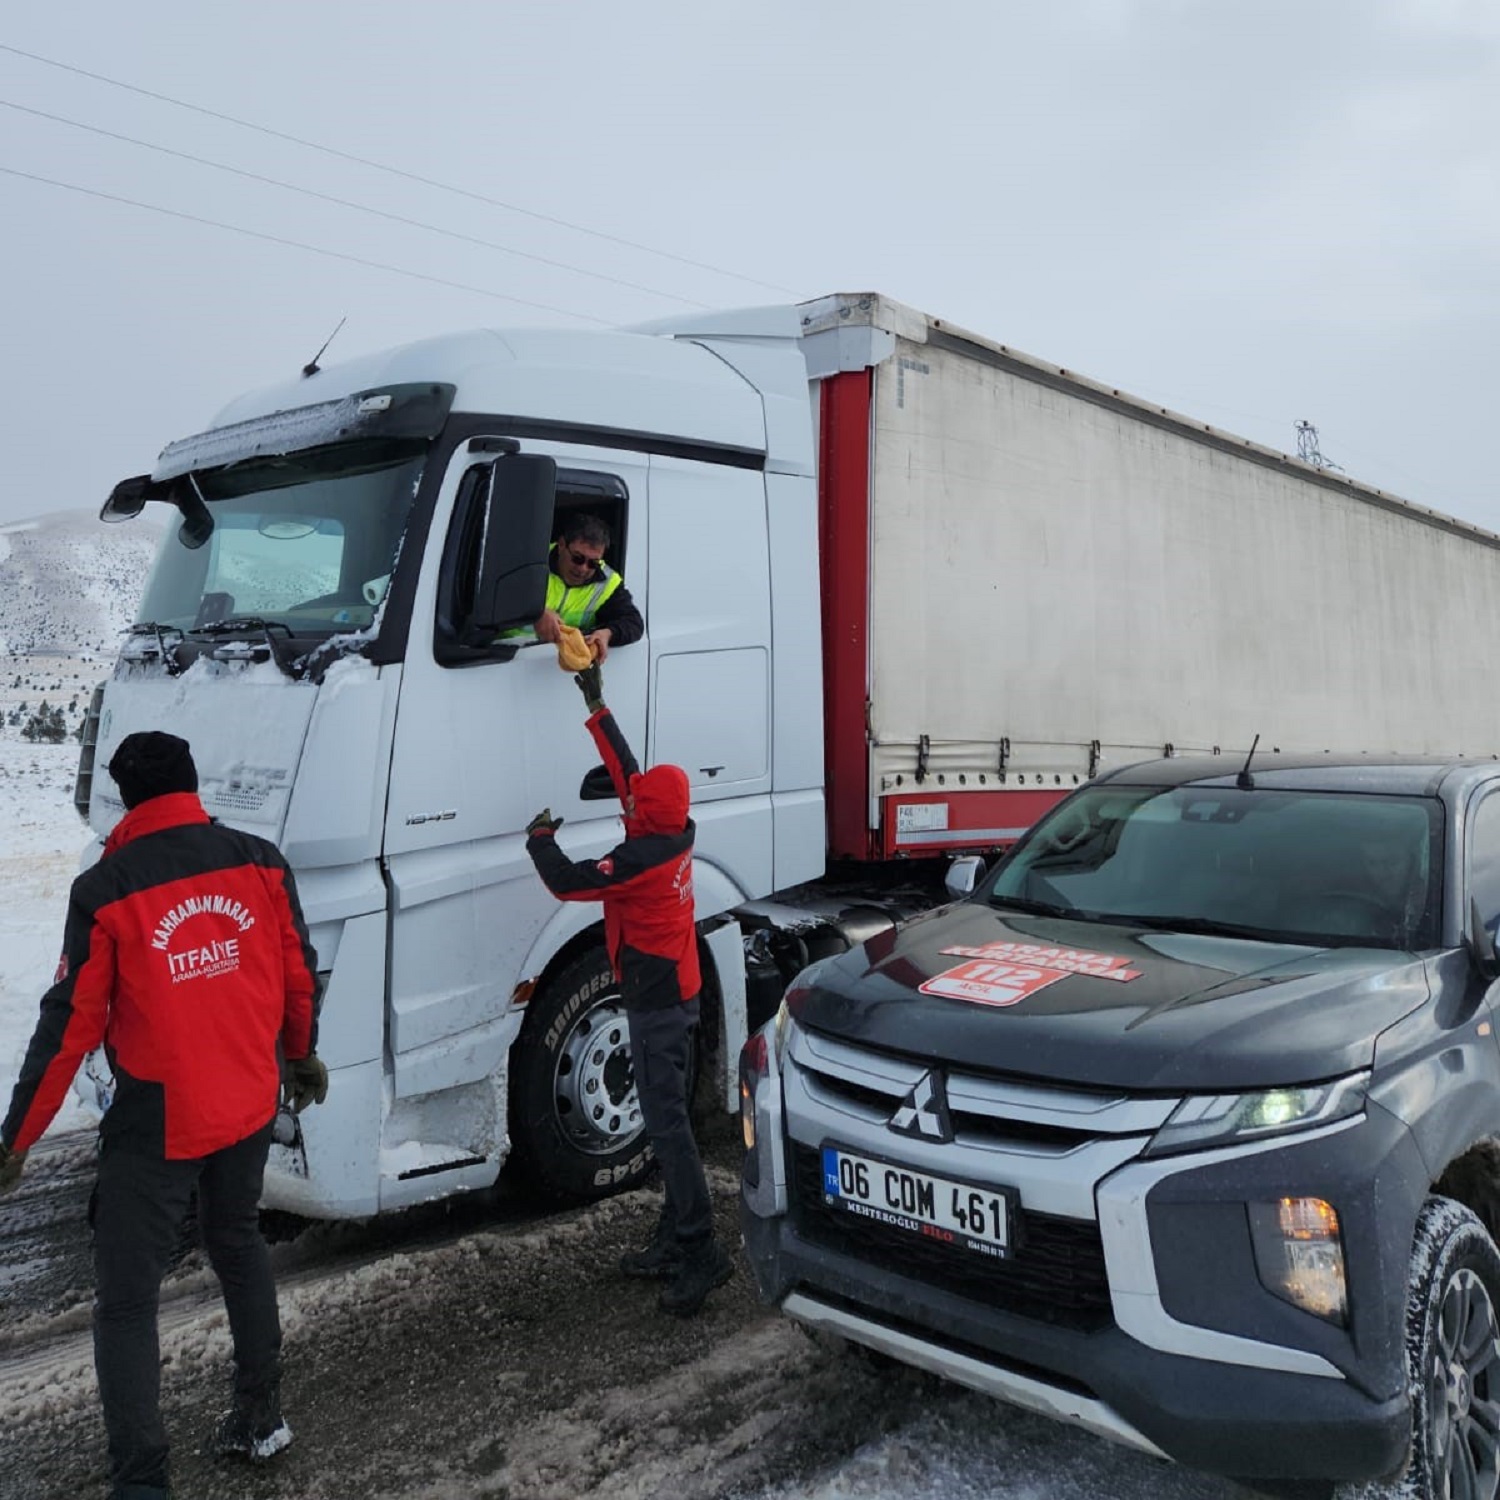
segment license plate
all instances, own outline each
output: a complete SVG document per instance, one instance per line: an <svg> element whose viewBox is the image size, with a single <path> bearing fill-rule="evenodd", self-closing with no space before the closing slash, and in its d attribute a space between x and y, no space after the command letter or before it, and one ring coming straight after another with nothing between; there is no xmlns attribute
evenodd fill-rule
<svg viewBox="0 0 1500 1500"><path fill-rule="evenodd" d="M918 1235L932 1241L998 1258L1011 1254L1012 1190L960 1182L826 1145L821 1150L824 1201L829 1206Z"/></svg>

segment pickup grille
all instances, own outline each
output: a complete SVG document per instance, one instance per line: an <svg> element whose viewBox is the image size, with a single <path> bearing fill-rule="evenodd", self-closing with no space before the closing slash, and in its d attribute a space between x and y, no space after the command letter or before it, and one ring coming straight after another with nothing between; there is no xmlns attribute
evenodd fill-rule
<svg viewBox="0 0 1500 1500"><path fill-rule="evenodd" d="M855 1259L931 1282L968 1300L1031 1319L1083 1331L1094 1331L1112 1324L1112 1310L1100 1235L1094 1223L1022 1211L1016 1226L1016 1249L1009 1259L997 1261L930 1244L909 1233L830 1208L824 1201L819 1153L815 1149L793 1141L791 1209L800 1236L808 1242Z"/></svg>

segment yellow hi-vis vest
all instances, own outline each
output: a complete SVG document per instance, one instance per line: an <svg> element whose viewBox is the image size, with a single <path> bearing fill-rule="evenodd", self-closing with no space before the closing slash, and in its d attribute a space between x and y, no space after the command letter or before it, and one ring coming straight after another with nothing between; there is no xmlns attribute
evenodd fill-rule
<svg viewBox="0 0 1500 1500"><path fill-rule="evenodd" d="M548 577L545 608L558 614L564 624L578 628L585 633L592 629L597 610L621 587L622 576L601 562L594 582L580 587L569 587L558 573L549 571Z"/></svg>
<svg viewBox="0 0 1500 1500"><path fill-rule="evenodd" d="M594 583L570 588L559 574L549 569L544 608L557 613L564 623L586 632L591 631L598 609L622 586L622 575L601 562ZM498 640L534 636L534 626L520 626L503 631ZM557 543L553 543L548 553L555 551Z"/></svg>

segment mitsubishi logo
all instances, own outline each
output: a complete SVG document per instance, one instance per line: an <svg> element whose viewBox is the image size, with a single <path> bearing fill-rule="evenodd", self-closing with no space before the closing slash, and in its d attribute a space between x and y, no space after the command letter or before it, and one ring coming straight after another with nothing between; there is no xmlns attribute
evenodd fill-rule
<svg viewBox="0 0 1500 1500"><path fill-rule="evenodd" d="M888 1124L889 1129L901 1135L939 1142L952 1141L953 1134L945 1092L938 1072L934 1070L923 1075L900 1106L894 1111Z"/></svg>

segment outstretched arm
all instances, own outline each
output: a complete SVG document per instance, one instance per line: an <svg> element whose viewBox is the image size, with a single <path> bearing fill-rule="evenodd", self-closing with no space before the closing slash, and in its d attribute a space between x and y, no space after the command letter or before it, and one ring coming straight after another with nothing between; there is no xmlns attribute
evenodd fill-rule
<svg viewBox="0 0 1500 1500"><path fill-rule="evenodd" d="M639 772L638 764L612 713L606 705L601 704L587 722L587 727L602 757L622 806L626 806L631 778Z"/></svg>
<svg viewBox="0 0 1500 1500"><path fill-rule="evenodd" d="M574 677L590 713L587 725L610 775L612 784L623 807L627 804L630 778L639 772L638 764L614 717L602 699L602 675L601 662L597 660Z"/></svg>
<svg viewBox="0 0 1500 1500"><path fill-rule="evenodd" d="M557 847L549 826L540 826L528 838L526 848L541 878L553 895L561 900L602 900L607 893L629 885L650 873L652 866L628 840L597 860L573 860Z"/></svg>

